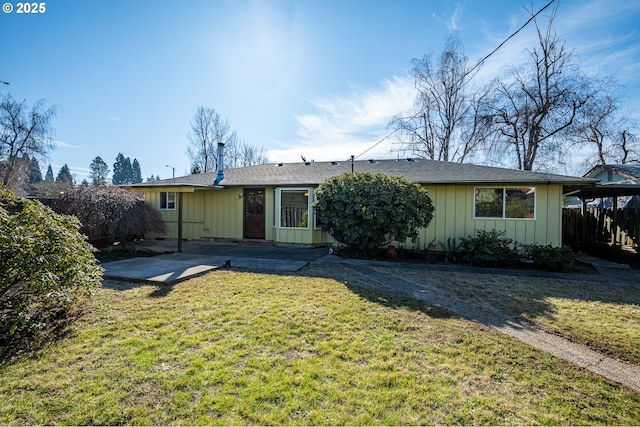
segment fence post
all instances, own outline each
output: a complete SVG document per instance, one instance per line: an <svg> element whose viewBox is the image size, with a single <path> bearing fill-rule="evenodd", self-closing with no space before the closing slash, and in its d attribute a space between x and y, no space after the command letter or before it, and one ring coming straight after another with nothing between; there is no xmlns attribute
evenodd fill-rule
<svg viewBox="0 0 640 427"><path fill-rule="evenodd" d="M588 238L587 232L588 234L587 215L588 215L586 199L582 199L582 215L581 219L582 223L582 231L579 242L579 247L581 251L585 251L586 247L586 243Z"/></svg>
<svg viewBox="0 0 640 427"><path fill-rule="evenodd" d="M613 205L611 223L611 229L612 239L611 243L613 247L617 246L618 236L618 198L613 196Z"/></svg>

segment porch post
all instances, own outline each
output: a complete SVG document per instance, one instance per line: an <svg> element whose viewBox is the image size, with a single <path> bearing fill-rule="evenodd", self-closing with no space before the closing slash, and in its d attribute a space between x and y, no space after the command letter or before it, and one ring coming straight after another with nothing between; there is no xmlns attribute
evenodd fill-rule
<svg viewBox="0 0 640 427"><path fill-rule="evenodd" d="M183 193L179 191L178 196L178 252L182 252L182 237L183 215Z"/></svg>

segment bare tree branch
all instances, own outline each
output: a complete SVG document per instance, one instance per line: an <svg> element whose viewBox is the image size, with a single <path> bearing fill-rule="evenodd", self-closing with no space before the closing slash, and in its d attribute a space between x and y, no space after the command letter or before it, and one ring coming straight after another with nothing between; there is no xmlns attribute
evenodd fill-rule
<svg viewBox="0 0 640 427"><path fill-rule="evenodd" d="M57 107L53 106L46 108L43 100L38 101L29 109L25 101L18 102L10 94L1 98L0 105L0 184L19 193L23 192L26 183L24 179L25 169L28 165L23 160L25 155L33 157L44 157L54 148L53 139L53 130L51 123L57 112Z"/></svg>

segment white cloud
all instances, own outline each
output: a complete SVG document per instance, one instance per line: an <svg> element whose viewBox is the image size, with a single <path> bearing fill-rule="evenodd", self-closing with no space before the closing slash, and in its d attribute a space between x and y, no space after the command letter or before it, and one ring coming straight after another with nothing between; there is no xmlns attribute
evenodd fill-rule
<svg viewBox="0 0 640 427"><path fill-rule="evenodd" d="M353 155L357 156L367 150L366 157L390 157L391 139L371 148L389 133L387 126L393 116L412 109L415 93L413 83L409 77L396 77L384 81L378 88L362 91L355 91L347 96L331 96L313 99L310 102L316 111L297 116L298 127L297 131L298 139L294 145L272 150L268 154L272 161L296 162L301 160L302 155L309 159L320 161L346 159Z"/></svg>
<svg viewBox="0 0 640 427"><path fill-rule="evenodd" d="M460 5L456 5L456 7L451 16L447 22L447 27L449 31L450 32L454 32L458 31L460 26L459 23Z"/></svg>
<svg viewBox="0 0 640 427"><path fill-rule="evenodd" d="M271 161L300 162L301 156L318 161L347 159L352 155L358 155L369 149L361 158L374 158L392 157L392 137L377 145L390 131L386 126L394 115L412 110L415 93L412 79L408 76L396 77L383 81L377 88L355 91L346 96L329 96L310 99L314 111L296 116L298 140L292 145L282 143L282 148L269 150L269 157ZM575 51L578 61L589 60L580 64L582 70L590 74L601 69L603 64L609 64L623 84L640 74L640 47L635 33L611 31L618 21L640 13L640 3L620 5L612 8L610 0L592 0L587 4L582 3L574 9L559 9L555 24L558 37L562 40L567 40L567 48ZM528 51L537 45L537 35L533 24L529 24L496 52L484 63L474 80L476 84L481 85L497 77L504 76L505 68L526 63L530 60ZM510 27L497 32L485 31L483 42L475 44L474 52L468 52L471 66L494 49L529 18L525 9L513 15ZM458 7L446 21L433 14L435 18L445 22L450 30L465 27L460 21L460 11ZM540 17L539 22L542 28L546 27L547 10Z"/></svg>
<svg viewBox="0 0 640 427"><path fill-rule="evenodd" d="M107 116L106 119L112 121L118 122L122 122L124 120L115 117Z"/></svg>
<svg viewBox="0 0 640 427"><path fill-rule="evenodd" d="M59 140L54 140L52 141L56 148L80 148L80 147L75 145L69 144Z"/></svg>

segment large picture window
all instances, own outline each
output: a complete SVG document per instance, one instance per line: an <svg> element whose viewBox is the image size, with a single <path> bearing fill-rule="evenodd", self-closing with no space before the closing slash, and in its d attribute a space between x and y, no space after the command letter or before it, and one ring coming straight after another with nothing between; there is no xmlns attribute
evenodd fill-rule
<svg viewBox="0 0 640 427"><path fill-rule="evenodd" d="M475 218L493 218L516 219L535 219L535 187L509 187L505 188L475 188L474 204L475 208L474 213Z"/></svg>
<svg viewBox="0 0 640 427"><path fill-rule="evenodd" d="M280 227L289 228L308 228L309 190L281 190Z"/></svg>
<svg viewBox="0 0 640 427"><path fill-rule="evenodd" d="M171 210L175 209L175 192L160 192L160 209L166 209Z"/></svg>

